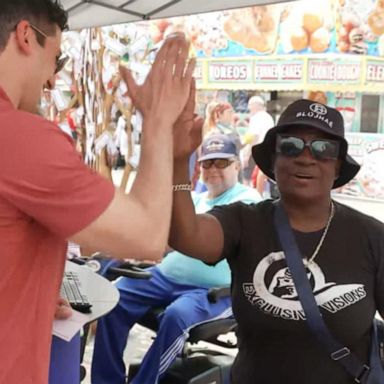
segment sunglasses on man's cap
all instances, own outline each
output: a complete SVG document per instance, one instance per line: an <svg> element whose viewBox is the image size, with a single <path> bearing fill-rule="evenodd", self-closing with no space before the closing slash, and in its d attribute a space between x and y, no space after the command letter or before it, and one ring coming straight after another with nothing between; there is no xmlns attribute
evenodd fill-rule
<svg viewBox="0 0 384 384"><path fill-rule="evenodd" d="M308 147L311 154L316 160L323 160L330 159L334 160L338 159L340 150L340 145L339 141L328 139L317 139L306 141L301 138L293 136L288 135L284 135L278 134L276 140L276 153L280 154L286 157L297 157Z"/></svg>

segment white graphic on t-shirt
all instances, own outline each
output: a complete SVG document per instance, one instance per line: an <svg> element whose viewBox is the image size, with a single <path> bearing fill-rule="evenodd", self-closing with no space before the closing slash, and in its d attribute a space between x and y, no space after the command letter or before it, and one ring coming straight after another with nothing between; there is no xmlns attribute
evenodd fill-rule
<svg viewBox="0 0 384 384"><path fill-rule="evenodd" d="M285 259L283 251L270 254L259 263L255 270L253 278L253 283L245 283L243 287L245 295L251 303L267 314L277 317L294 320L302 320L306 318L297 295L296 289L290 272L285 263ZM305 268L318 306L332 313L335 313L351 305L356 303L366 297L366 292L363 284L348 284L338 285L332 282L326 284L324 275L319 266L314 262L310 262L304 261Z"/></svg>

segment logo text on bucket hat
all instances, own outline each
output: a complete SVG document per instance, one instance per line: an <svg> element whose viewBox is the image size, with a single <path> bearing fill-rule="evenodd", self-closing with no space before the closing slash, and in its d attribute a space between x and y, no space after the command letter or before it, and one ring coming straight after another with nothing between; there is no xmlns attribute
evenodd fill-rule
<svg viewBox="0 0 384 384"><path fill-rule="evenodd" d="M316 103L312 104L309 107L311 111L320 115L326 115L327 113L327 108L324 106L320 104Z"/></svg>
<svg viewBox="0 0 384 384"><path fill-rule="evenodd" d="M297 118L306 118L317 119L322 121L327 124L330 128L333 128L334 122L325 117L326 114L327 116L328 111L326 107L320 104L316 103L309 105L310 112L298 112L296 115Z"/></svg>

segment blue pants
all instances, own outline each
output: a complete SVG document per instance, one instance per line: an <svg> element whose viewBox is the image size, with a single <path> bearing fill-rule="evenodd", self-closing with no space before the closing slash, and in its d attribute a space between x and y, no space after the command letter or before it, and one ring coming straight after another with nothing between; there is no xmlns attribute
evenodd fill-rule
<svg viewBox="0 0 384 384"><path fill-rule="evenodd" d="M153 275L151 279L145 280L121 278L116 285L120 292L120 299L118 305L108 314L99 320L96 333L94 352L92 364L92 384L121 384L125 383L126 368L123 359L123 354L131 327L152 307L166 306L166 310L161 316L159 329L155 340L143 359L140 369L131 384L156 384L182 350L190 329L197 325L214 319L227 318L232 316L231 302L229 297L221 299L216 303L209 303L207 296L207 289L175 283L164 276L156 266L150 270Z"/></svg>
<svg viewBox="0 0 384 384"><path fill-rule="evenodd" d="M78 332L69 343L55 336L52 337L51 356L49 375L49 384L59 384L78 383L80 380L80 335Z"/></svg>

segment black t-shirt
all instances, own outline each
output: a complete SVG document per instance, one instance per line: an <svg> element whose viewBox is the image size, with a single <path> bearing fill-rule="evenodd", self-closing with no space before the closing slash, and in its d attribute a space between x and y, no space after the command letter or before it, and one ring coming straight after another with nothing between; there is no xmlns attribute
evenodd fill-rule
<svg viewBox="0 0 384 384"><path fill-rule="evenodd" d="M232 384L350 384L354 381L337 362L332 360L307 327L304 314L285 260L273 223L274 206L270 200L258 204L248 205L237 203L227 206L215 207L210 213L218 219L223 227L225 242L222 257L228 259L232 273L232 290L233 310L238 323L239 352L232 370ZM354 352L364 362L369 362L370 331L376 310L384 312L384 225L377 220L336 202L335 214L326 237L313 263L307 265L308 277L321 312L327 325L335 337ZM305 257L311 256L322 234L321 230L311 234L295 232L299 247Z"/></svg>

